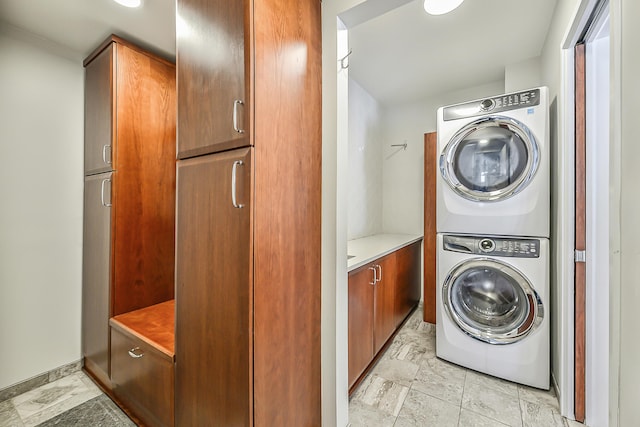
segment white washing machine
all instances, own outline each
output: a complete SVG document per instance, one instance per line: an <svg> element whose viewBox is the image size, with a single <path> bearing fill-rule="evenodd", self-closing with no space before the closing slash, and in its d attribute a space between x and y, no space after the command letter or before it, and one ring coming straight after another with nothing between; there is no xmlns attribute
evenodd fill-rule
<svg viewBox="0 0 640 427"><path fill-rule="evenodd" d="M436 354L440 358L477 371L522 384L543 389L549 389L550 379L549 290L549 241L543 238L536 239L517 237L478 236L438 234L436 329Z"/></svg>
<svg viewBox="0 0 640 427"><path fill-rule="evenodd" d="M437 231L443 233L459 233L549 237L550 197L550 164L548 96L546 86L533 89L439 108L437 114L438 147L440 154L437 187Z"/></svg>

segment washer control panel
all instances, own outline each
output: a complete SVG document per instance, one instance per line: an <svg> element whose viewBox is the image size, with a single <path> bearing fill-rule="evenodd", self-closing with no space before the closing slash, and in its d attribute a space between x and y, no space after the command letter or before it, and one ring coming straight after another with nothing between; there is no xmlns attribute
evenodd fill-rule
<svg viewBox="0 0 640 427"><path fill-rule="evenodd" d="M443 249L449 251L479 255L487 255L505 257L532 258L538 258L540 255L540 241L536 239L512 238L473 236L445 235L443 238Z"/></svg>
<svg viewBox="0 0 640 427"><path fill-rule="evenodd" d="M496 113L540 105L540 89L534 89L525 91L497 96L456 105L445 107L443 111L443 119L446 121L483 115L490 112Z"/></svg>

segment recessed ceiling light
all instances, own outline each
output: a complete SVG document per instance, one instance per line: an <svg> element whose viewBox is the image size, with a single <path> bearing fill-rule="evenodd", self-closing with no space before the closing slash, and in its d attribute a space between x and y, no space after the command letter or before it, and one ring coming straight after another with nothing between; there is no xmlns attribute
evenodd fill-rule
<svg viewBox="0 0 640 427"><path fill-rule="evenodd" d="M142 2L142 0L113 0L117 3L123 6L131 8L136 8L141 6Z"/></svg>
<svg viewBox="0 0 640 427"><path fill-rule="evenodd" d="M462 4L464 0L424 0L424 8L426 12L432 15L440 15L448 13L452 11Z"/></svg>

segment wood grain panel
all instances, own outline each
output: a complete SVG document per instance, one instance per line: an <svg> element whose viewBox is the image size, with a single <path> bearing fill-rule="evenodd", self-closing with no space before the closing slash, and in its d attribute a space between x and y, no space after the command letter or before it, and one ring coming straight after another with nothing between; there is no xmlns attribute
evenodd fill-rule
<svg viewBox="0 0 640 427"><path fill-rule="evenodd" d="M251 33L249 23L252 0L178 0L177 5L178 22L186 24L177 26L178 102L179 127L178 132L178 159L186 158L251 145L252 103L250 96L252 84ZM238 127L245 131L241 134L235 130L233 120L235 99L244 102L238 108Z"/></svg>
<svg viewBox="0 0 640 427"><path fill-rule="evenodd" d="M371 263L349 273L348 284L349 288L348 293L348 376L349 388L353 387L360 376L365 370L374 356L373 332L374 328L374 297L375 289L372 283L374 279L374 263Z"/></svg>
<svg viewBox="0 0 640 427"><path fill-rule="evenodd" d="M175 67L163 60L158 60L148 54L143 54L125 45L117 44L117 142L114 154L114 163L118 176L118 183L114 187L113 205L115 217L113 308L112 315L116 315L172 299L174 295L175 197L175 128L176 124Z"/></svg>
<svg viewBox="0 0 640 427"><path fill-rule="evenodd" d="M173 360L175 354L174 347L175 325L175 300L171 300L166 302L155 305L116 316L110 319L110 325L118 325L118 328L136 337L165 354Z"/></svg>
<svg viewBox="0 0 640 427"><path fill-rule="evenodd" d="M396 263L395 272L396 276L395 295L394 326L398 328L408 315L419 303L421 295L421 242L416 242L412 244L396 251Z"/></svg>
<svg viewBox="0 0 640 427"><path fill-rule="evenodd" d="M575 250L586 250L586 101L585 56L585 44L579 44L575 48L575 157ZM575 416L577 421L583 422L585 418L585 349L586 329L585 322L586 300L586 263L575 263Z"/></svg>
<svg viewBox="0 0 640 427"><path fill-rule="evenodd" d="M84 109L85 119L85 133L84 170L86 176L112 170L112 165L104 162L102 150L106 150L105 159L110 160L113 141L113 121L115 104L113 98L113 66L115 62L115 50L114 45L110 42L93 57L91 61L86 63L85 84L85 92L91 96L85 96L85 105Z"/></svg>
<svg viewBox="0 0 640 427"><path fill-rule="evenodd" d="M437 133L434 132L425 134L424 139L424 156L425 160L424 175L424 242L423 246L424 260L424 274L423 278L424 284L424 312L423 321L436 324L436 291L437 287L436 264L437 249L436 244L436 183L438 170L437 165L438 154L437 145Z"/></svg>
<svg viewBox="0 0 640 427"><path fill-rule="evenodd" d="M255 357L254 362L255 426L321 426L321 355L320 351L321 265L321 160L322 156L321 111L322 100L321 83L321 2L288 0L276 1L254 0L255 60L255 136L256 158L255 265Z"/></svg>
<svg viewBox="0 0 640 427"><path fill-rule="evenodd" d="M251 149L242 149L179 161L177 170L176 313L176 425L183 427L212 425L221 426L250 426L252 422L252 394L251 379L253 324L253 285L252 174L253 162ZM235 209L232 204L232 170L235 161L243 161L243 165L237 168L237 200L245 206ZM271 372L270 380L275 384L286 379ZM286 373L297 374L294 369L285 365ZM285 342L273 342L273 346L286 346ZM289 411L288 407L281 405L280 410ZM287 352L295 352L295 348L289 347ZM270 308L277 312L276 306Z"/></svg>

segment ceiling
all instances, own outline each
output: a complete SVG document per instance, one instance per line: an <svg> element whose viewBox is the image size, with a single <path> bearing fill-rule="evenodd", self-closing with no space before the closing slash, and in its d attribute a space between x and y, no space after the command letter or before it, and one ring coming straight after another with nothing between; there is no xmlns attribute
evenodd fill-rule
<svg viewBox="0 0 640 427"><path fill-rule="evenodd" d="M422 0L395 0L375 1L369 0L366 4L402 5L386 13L350 28L349 39L353 53L350 58L350 75L383 104L392 104L424 98L428 96L497 81L504 78L504 66L540 55L557 0L468 0L452 13L440 16L428 16L422 8ZM7 23L67 48L79 58L84 58L110 34L115 33L167 57L175 59L175 0L145 0L140 9L127 9L109 0L0 0L0 25Z"/></svg>
<svg viewBox="0 0 640 427"><path fill-rule="evenodd" d="M25 30L69 49L80 58L84 58L112 33L116 34L137 43L171 59L175 59L175 0L143 0L143 7L136 9L122 7L111 0L0 0L0 20L13 26Z"/></svg>
<svg viewBox="0 0 640 427"><path fill-rule="evenodd" d="M380 102L387 105L427 98L435 95L503 80L505 66L539 56L545 41L557 0L467 0L457 9L446 15L432 16L425 13L420 0L413 0L391 11L349 29L349 45L353 52L349 59L349 74Z"/></svg>

